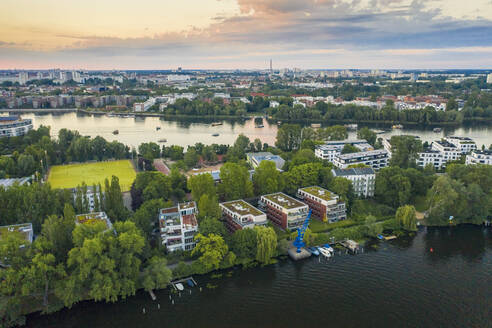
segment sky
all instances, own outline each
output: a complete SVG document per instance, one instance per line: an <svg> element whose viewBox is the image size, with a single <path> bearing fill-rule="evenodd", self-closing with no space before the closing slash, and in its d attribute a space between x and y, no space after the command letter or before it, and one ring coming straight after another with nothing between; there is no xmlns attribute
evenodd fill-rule
<svg viewBox="0 0 492 328"><path fill-rule="evenodd" d="M180 67L184 69L266 69L271 58L274 68L333 69L415 69L492 68L492 0L246 0L0 0L0 69L40 69L53 68L76 69L170 69Z"/></svg>

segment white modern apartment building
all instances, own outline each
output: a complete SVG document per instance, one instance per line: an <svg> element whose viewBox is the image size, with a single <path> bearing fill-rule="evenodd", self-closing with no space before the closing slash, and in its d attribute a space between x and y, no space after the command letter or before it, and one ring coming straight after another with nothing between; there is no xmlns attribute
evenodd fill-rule
<svg viewBox="0 0 492 328"><path fill-rule="evenodd" d="M194 248L196 244L194 238L195 235L198 231L198 225L196 215L198 212L195 201L185 203L180 203L174 207L162 209L159 212L159 225L162 244L165 245L169 252L173 252L177 250L190 250Z"/></svg>
<svg viewBox="0 0 492 328"><path fill-rule="evenodd" d="M133 108L135 112L143 112L148 111L150 107L151 107L156 103L156 99L152 97L143 102L138 102L134 103Z"/></svg>
<svg viewBox="0 0 492 328"><path fill-rule="evenodd" d="M352 165L356 165L363 164L368 166L374 169L374 170L378 170L387 166L388 166L389 154L385 149L374 150L354 153L345 154L341 154L335 157L333 162L336 167L343 169L347 168Z"/></svg>
<svg viewBox="0 0 492 328"><path fill-rule="evenodd" d="M33 129L32 119L21 119L17 116L0 116L0 137L6 137L21 136L26 134Z"/></svg>
<svg viewBox="0 0 492 328"><path fill-rule="evenodd" d="M452 161L459 160L462 154L462 150L454 144L446 140L432 142L430 149L426 149L418 154L417 163L418 167L424 167L430 164L434 166L435 169L440 169L445 167L447 162Z"/></svg>
<svg viewBox="0 0 492 328"><path fill-rule="evenodd" d="M456 160L459 160L461 156L461 150L453 144L445 140L441 141L434 141L431 145L431 149L439 151L442 155L445 162Z"/></svg>
<svg viewBox="0 0 492 328"><path fill-rule="evenodd" d="M475 150L470 153L470 154L466 156L466 162L464 162L468 165L479 164L488 165L492 165L492 151L490 150Z"/></svg>
<svg viewBox="0 0 492 328"><path fill-rule="evenodd" d="M266 214L250 204L243 200L236 200L234 201L220 203L220 207L222 212L224 221L228 230L232 232L238 230L249 228L253 228L258 225L267 225L267 218Z"/></svg>
<svg viewBox="0 0 492 328"><path fill-rule="evenodd" d="M372 168L352 168L348 169L333 169L332 173L334 177L340 177L345 178L351 181L353 186L354 192L358 197L373 197L374 195L376 174Z"/></svg>
<svg viewBox="0 0 492 328"><path fill-rule="evenodd" d="M476 144L474 140L468 137L450 136L446 137L445 136L445 140L450 143L454 145L463 155L466 154L470 153L472 151L477 150L477 148Z"/></svg>
<svg viewBox="0 0 492 328"><path fill-rule="evenodd" d="M489 84L492 84L492 73L489 73L487 76L487 80L485 81Z"/></svg>
<svg viewBox="0 0 492 328"><path fill-rule="evenodd" d="M336 156L340 155L345 145L349 144L357 148L361 151L366 151L373 150L373 148L367 141L362 139L363 140L356 140L334 141L327 141L325 144L317 146L315 149L315 156L321 159L326 160L330 162L334 162Z"/></svg>
<svg viewBox="0 0 492 328"><path fill-rule="evenodd" d="M432 149L427 149L418 154L417 163L418 167L425 167L430 164L436 169L439 169L444 166L446 162L443 160L443 156L440 151L439 151Z"/></svg>

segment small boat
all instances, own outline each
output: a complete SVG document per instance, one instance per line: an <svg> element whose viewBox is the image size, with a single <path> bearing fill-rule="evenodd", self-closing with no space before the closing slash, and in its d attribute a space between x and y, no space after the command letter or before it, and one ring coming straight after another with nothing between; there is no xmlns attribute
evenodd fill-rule
<svg viewBox="0 0 492 328"><path fill-rule="evenodd" d="M119 134L119 131L118 130L114 130L112 133L115 135Z"/></svg>
<svg viewBox="0 0 492 328"><path fill-rule="evenodd" d="M255 128L262 128L265 126L262 124L258 124L260 125L255 125Z"/></svg>
<svg viewBox="0 0 492 328"><path fill-rule="evenodd" d="M315 247L309 247L308 249L313 255L318 256L319 256L320 253L319 252L317 248Z"/></svg>
<svg viewBox="0 0 492 328"><path fill-rule="evenodd" d="M324 247L318 247L318 249L321 254L322 255L326 257L330 257L334 254L331 251Z"/></svg>
<svg viewBox="0 0 492 328"><path fill-rule="evenodd" d="M210 126L219 126L224 124L221 122L214 122L210 124L212 125Z"/></svg>
<svg viewBox="0 0 492 328"><path fill-rule="evenodd" d="M110 113L111 114L107 114L107 117L117 117L117 115Z"/></svg>
<svg viewBox="0 0 492 328"><path fill-rule="evenodd" d="M380 234L378 234L377 237L378 239L383 240L384 238L384 236Z"/></svg>
<svg viewBox="0 0 492 328"><path fill-rule="evenodd" d="M176 288L180 291L183 291L184 289L184 287L182 283L179 283L175 284Z"/></svg>
<svg viewBox="0 0 492 328"><path fill-rule="evenodd" d="M189 287L194 287L194 284L192 280L190 278L189 280L188 278L187 283Z"/></svg>
<svg viewBox="0 0 492 328"><path fill-rule="evenodd" d="M334 249L328 244L324 244L323 247L324 248L331 252L332 253L334 253Z"/></svg>
<svg viewBox="0 0 492 328"><path fill-rule="evenodd" d="M319 123L312 123L311 126L311 128L321 128L321 124Z"/></svg>
<svg viewBox="0 0 492 328"><path fill-rule="evenodd" d="M211 135L214 137L218 137L219 135L219 133L215 133Z"/></svg>
<svg viewBox="0 0 492 328"><path fill-rule="evenodd" d="M394 126L393 124L392 129L403 129L403 125L399 124L395 125Z"/></svg>
<svg viewBox="0 0 492 328"><path fill-rule="evenodd" d="M436 128L434 128L433 131L434 133L438 133L442 131L442 129L438 127Z"/></svg>
<svg viewBox="0 0 492 328"><path fill-rule="evenodd" d="M161 130L161 127L156 127L156 130Z"/></svg>
<svg viewBox="0 0 492 328"><path fill-rule="evenodd" d="M167 139L163 138L161 139L159 139L158 142L163 143L167 142Z"/></svg>

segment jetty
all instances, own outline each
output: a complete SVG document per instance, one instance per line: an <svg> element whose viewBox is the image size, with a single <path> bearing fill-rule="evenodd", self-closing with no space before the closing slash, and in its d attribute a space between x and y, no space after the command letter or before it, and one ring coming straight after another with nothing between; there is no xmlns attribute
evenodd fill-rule
<svg viewBox="0 0 492 328"><path fill-rule="evenodd" d="M185 284L191 287L196 286L198 286L197 282L195 281L193 277L189 277L178 280L172 281L171 284L174 288L175 290L179 290L178 289L176 285L179 284Z"/></svg>
<svg viewBox="0 0 492 328"><path fill-rule="evenodd" d="M310 252L303 247L302 249L301 247L301 252L298 253L296 247L292 247L288 249L288 253L292 260L301 260L307 258L308 258L311 256L311 252Z"/></svg>

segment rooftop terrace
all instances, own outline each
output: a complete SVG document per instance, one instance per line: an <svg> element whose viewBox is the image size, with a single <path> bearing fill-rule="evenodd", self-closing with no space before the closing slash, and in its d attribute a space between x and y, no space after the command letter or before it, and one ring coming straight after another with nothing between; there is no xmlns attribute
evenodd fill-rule
<svg viewBox="0 0 492 328"><path fill-rule="evenodd" d="M278 205L283 207L289 209L307 206L307 205L283 193L276 193L274 194L264 195L263 197Z"/></svg>
<svg viewBox="0 0 492 328"><path fill-rule="evenodd" d="M226 202L220 204L225 207L231 211L237 213L242 216L245 215L250 214L254 216L258 216L263 214L263 212L262 212L243 200L236 200L234 201Z"/></svg>
<svg viewBox="0 0 492 328"><path fill-rule="evenodd" d="M300 189L307 193L324 200L329 201L333 199L334 199L335 194L333 194L329 191L323 188L317 186L313 186L311 187L307 187Z"/></svg>
<svg viewBox="0 0 492 328"><path fill-rule="evenodd" d="M0 226L0 239L1 239L5 236L10 233L14 233L19 234L26 240L30 242L32 242L33 231L32 224L30 223L23 223L25 224L20 224L4 226Z"/></svg>

